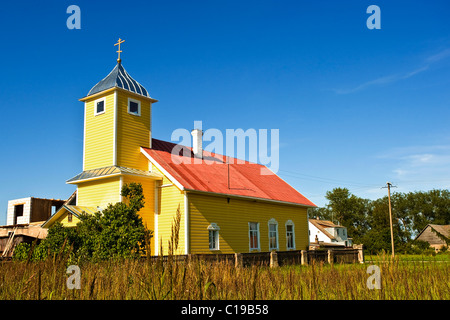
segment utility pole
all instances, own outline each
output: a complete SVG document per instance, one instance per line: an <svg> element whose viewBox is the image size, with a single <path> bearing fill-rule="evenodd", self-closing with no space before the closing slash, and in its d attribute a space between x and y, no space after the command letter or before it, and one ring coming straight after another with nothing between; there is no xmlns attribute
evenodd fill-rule
<svg viewBox="0 0 450 320"><path fill-rule="evenodd" d="M391 239L392 253L393 258L394 256L394 242L393 231L392 214L391 203L390 190L391 186L394 187L390 182L387 182L387 187L382 187L388 189L389 210L390 224Z"/></svg>

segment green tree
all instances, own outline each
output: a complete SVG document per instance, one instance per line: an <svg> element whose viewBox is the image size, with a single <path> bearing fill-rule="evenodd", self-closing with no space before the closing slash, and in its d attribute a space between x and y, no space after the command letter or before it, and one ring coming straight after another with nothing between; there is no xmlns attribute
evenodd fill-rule
<svg viewBox="0 0 450 320"><path fill-rule="evenodd" d="M311 218L317 217L335 222L339 221L343 226L347 227L349 236L353 238L353 243L363 243L366 249L373 252L391 251L391 242L388 200L387 196L374 200L363 199L351 194L347 188L336 188L326 193L328 203L325 207L311 209L307 212ZM392 193L391 199L393 222L394 244L396 252L407 252L411 250L422 250L423 246L414 245L413 239L426 225L432 223L445 225L450 224L450 190L430 190L405 193Z"/></svg>
<svg viewBox="0 0 450 320"><path fill-rule="evenodd" d="M73 254L79 259L85 259L102 260L112 258L126 258L137 257L145 253L153 231L148 230L144 225L142 219L138 213L140 209L144 207L144 198L141 184L135 183L131 183L123 186L121 193L125 201L114 204L110 204L103 211L94 213L93 215L84 214L80 217L80 221L75 228L64 227L61 223L57 223L50 228L48 232L48 236L36 247L33 254L36 259L44 259L50 254L54 255L71 249ZM20 257L24 257L26 248L19 249Z"/></svg>
<svg viewBox="0 0 450 320"><path fill-rule="evenodd" d="M416 233L421 231L428 223L445 225L450 224L450 190L439 190L435 189L426 192L422 191L415 192L411 192L406 195L409 205L409 211L412 223L411 230Z"/></svg>
<svg viewBox="0 0 450 320"><path fill-rule="evenodd" d="M145 253L146 247L146 241L151 238L152 232L145 227L141 217L137 212L145 206L142 185L135 183L131 183L122 187L121 195L125 198L123 202L119 202L115 204L109 204L106 209L93 215L83 215L80 222L77 225L82 243L82 252L79 252L85 257L92 258L95 260L102 260L110 258L126 258L137 257Z"/></svg>
<svg viewBox="0 0 450 320"><path fill-rule="evenodd" d="M367 222L367 218L371 209L371 204L370 200L360 198L350 193L348 189L344 188L334 188L333 190L326 193L326 199L329 201L325 208L317 208L309 212L311 218L318 217L322 219L330 220L335 223L339 223L347 228L348 236L352 238L354 243L361 243L363 237L367 231L369 226Z"/></svg>

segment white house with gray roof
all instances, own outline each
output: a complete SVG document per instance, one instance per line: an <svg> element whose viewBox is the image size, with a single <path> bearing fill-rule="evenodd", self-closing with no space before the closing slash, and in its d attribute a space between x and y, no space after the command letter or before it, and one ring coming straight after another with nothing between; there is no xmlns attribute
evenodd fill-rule
<svg viewBox="0 0 450 320"><path fill-rule="evenodd" d="M337 245L341 245L347 247L352 246L352 239L348 237L347 228L341 225L337 225L330 221L317 219L309 219L309 237L310 243L321 243Z"/></svg>

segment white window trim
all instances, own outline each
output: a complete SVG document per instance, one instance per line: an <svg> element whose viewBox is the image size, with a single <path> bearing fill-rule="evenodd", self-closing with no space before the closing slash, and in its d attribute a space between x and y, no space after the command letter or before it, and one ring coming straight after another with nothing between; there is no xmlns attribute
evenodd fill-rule
<svg viewBox="0 0 450 320"><path fill-rule="evenodd" d="M100 115L105 113L106 111L106 97L105 97L98 99L94 101L94 116ZM97 112L97 103L101 101L105 102L104 103L104 110L101 112Z"/></svg>
<svg viewBox="0 0 450 320"><path fill-rule="evenodd" d="M209 231L217 231L216 236L215 243L216 241L216 248L210 248L208 249L212 251L216 251L220 250L220 246L219 235L220 227L215 223L211 223L208 227L208 244L209 242Z"/></svg>
<svg viewBox="0 0 450 320"><path fill-rule="evenodd" d="M261 223L252 221L253 222L248 222L248 232L249 248L249 252L256 251L260 251L260 224ZM251 248L251 243L250 238L251 240L250 233L250 223L256 223L257 227L257 246L258 244L257 248Z"/></svg>
<svg viewBox="0 0 450 320"><path fill-rule="evenodd" d="M141 102L142 101L131 98L128 98L127 108L127 112L132 115L139 116L141 116ZM138 105L138 113L136 113L130 112L130 103L131 101L137 103Z"/></svg>
<svg viewBox="0 0 450 320"><path fill-rule="evenodd" d="M286 236L286 249L289 250L296 250L295 232L295 225L292 220L287 220L285 224ZM288 225L292 226L293 242L293 248L289 248L288 245L287 227Z"/></svg>
<svg viewBox="0 0 450 320"><path fill-rule="evenodd" d="M279 237L278 226L278 222L273 218L271 218L268 222L268 233L269 247L269 251L275 250L275 251L279 250ZM270 245L270 226L271 224L276 226L276 231L275 229L276 235L276 246L275 248L271 248Z"/></svg>

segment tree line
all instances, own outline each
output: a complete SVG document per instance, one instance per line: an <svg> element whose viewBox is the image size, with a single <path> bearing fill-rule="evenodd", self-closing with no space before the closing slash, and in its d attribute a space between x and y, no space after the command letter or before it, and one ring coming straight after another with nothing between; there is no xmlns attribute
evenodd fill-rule
<svg viewBox="0 0 450 320"><path fill-rule="evenodd" d="M132 183L123 186L121 194L124 198L123 202L111 204L101 212L91 215L85 214L81 216L76 228L64 227L61 223L57 223L49 229L47 237L39 243L28 244L23 242L15 248L14 257L20 260L41 260L64 253L70 255L71 260L103 260L111 258L121 258L138 257L150 253L150 241L154 233L144 225L139 212L145 203L141 184ZM345 188L336 188L326 193L327 205L320 208L309 209L308 214L310 218L319 218L323 220L330 220L346 227L348 235L352 240L354 244L364 244L366 252L378 253L384 250L389 252L391 248L388 196L374 200L370 200L358 197ZM450 224L450 190L432 190L426 192L420 191L405 193L392 193L391 200L393 220L394 242L396 252L416 253L427 249L427 244L414 241L415 236L424 229L427 224L435 224L446 225Z"/></svg>
<svg viewBox="0 0 450 320"><path fill-rule="evenodd" d="M383 251L391 252L391 242L388 200L387 196L375 200L371 200L358 197L345 188L335 188L325 194L328 201L325 207L309 209L309 218L319 217L347 227L347 232L355 244L364 244L365 250L375 253ZM450 190L435 190L403 193L396 192L391 195L391 201L393 221L394 244L396 252L415 253L426 248L427 244L413 240L428 224L450 225Z"/></svg>

